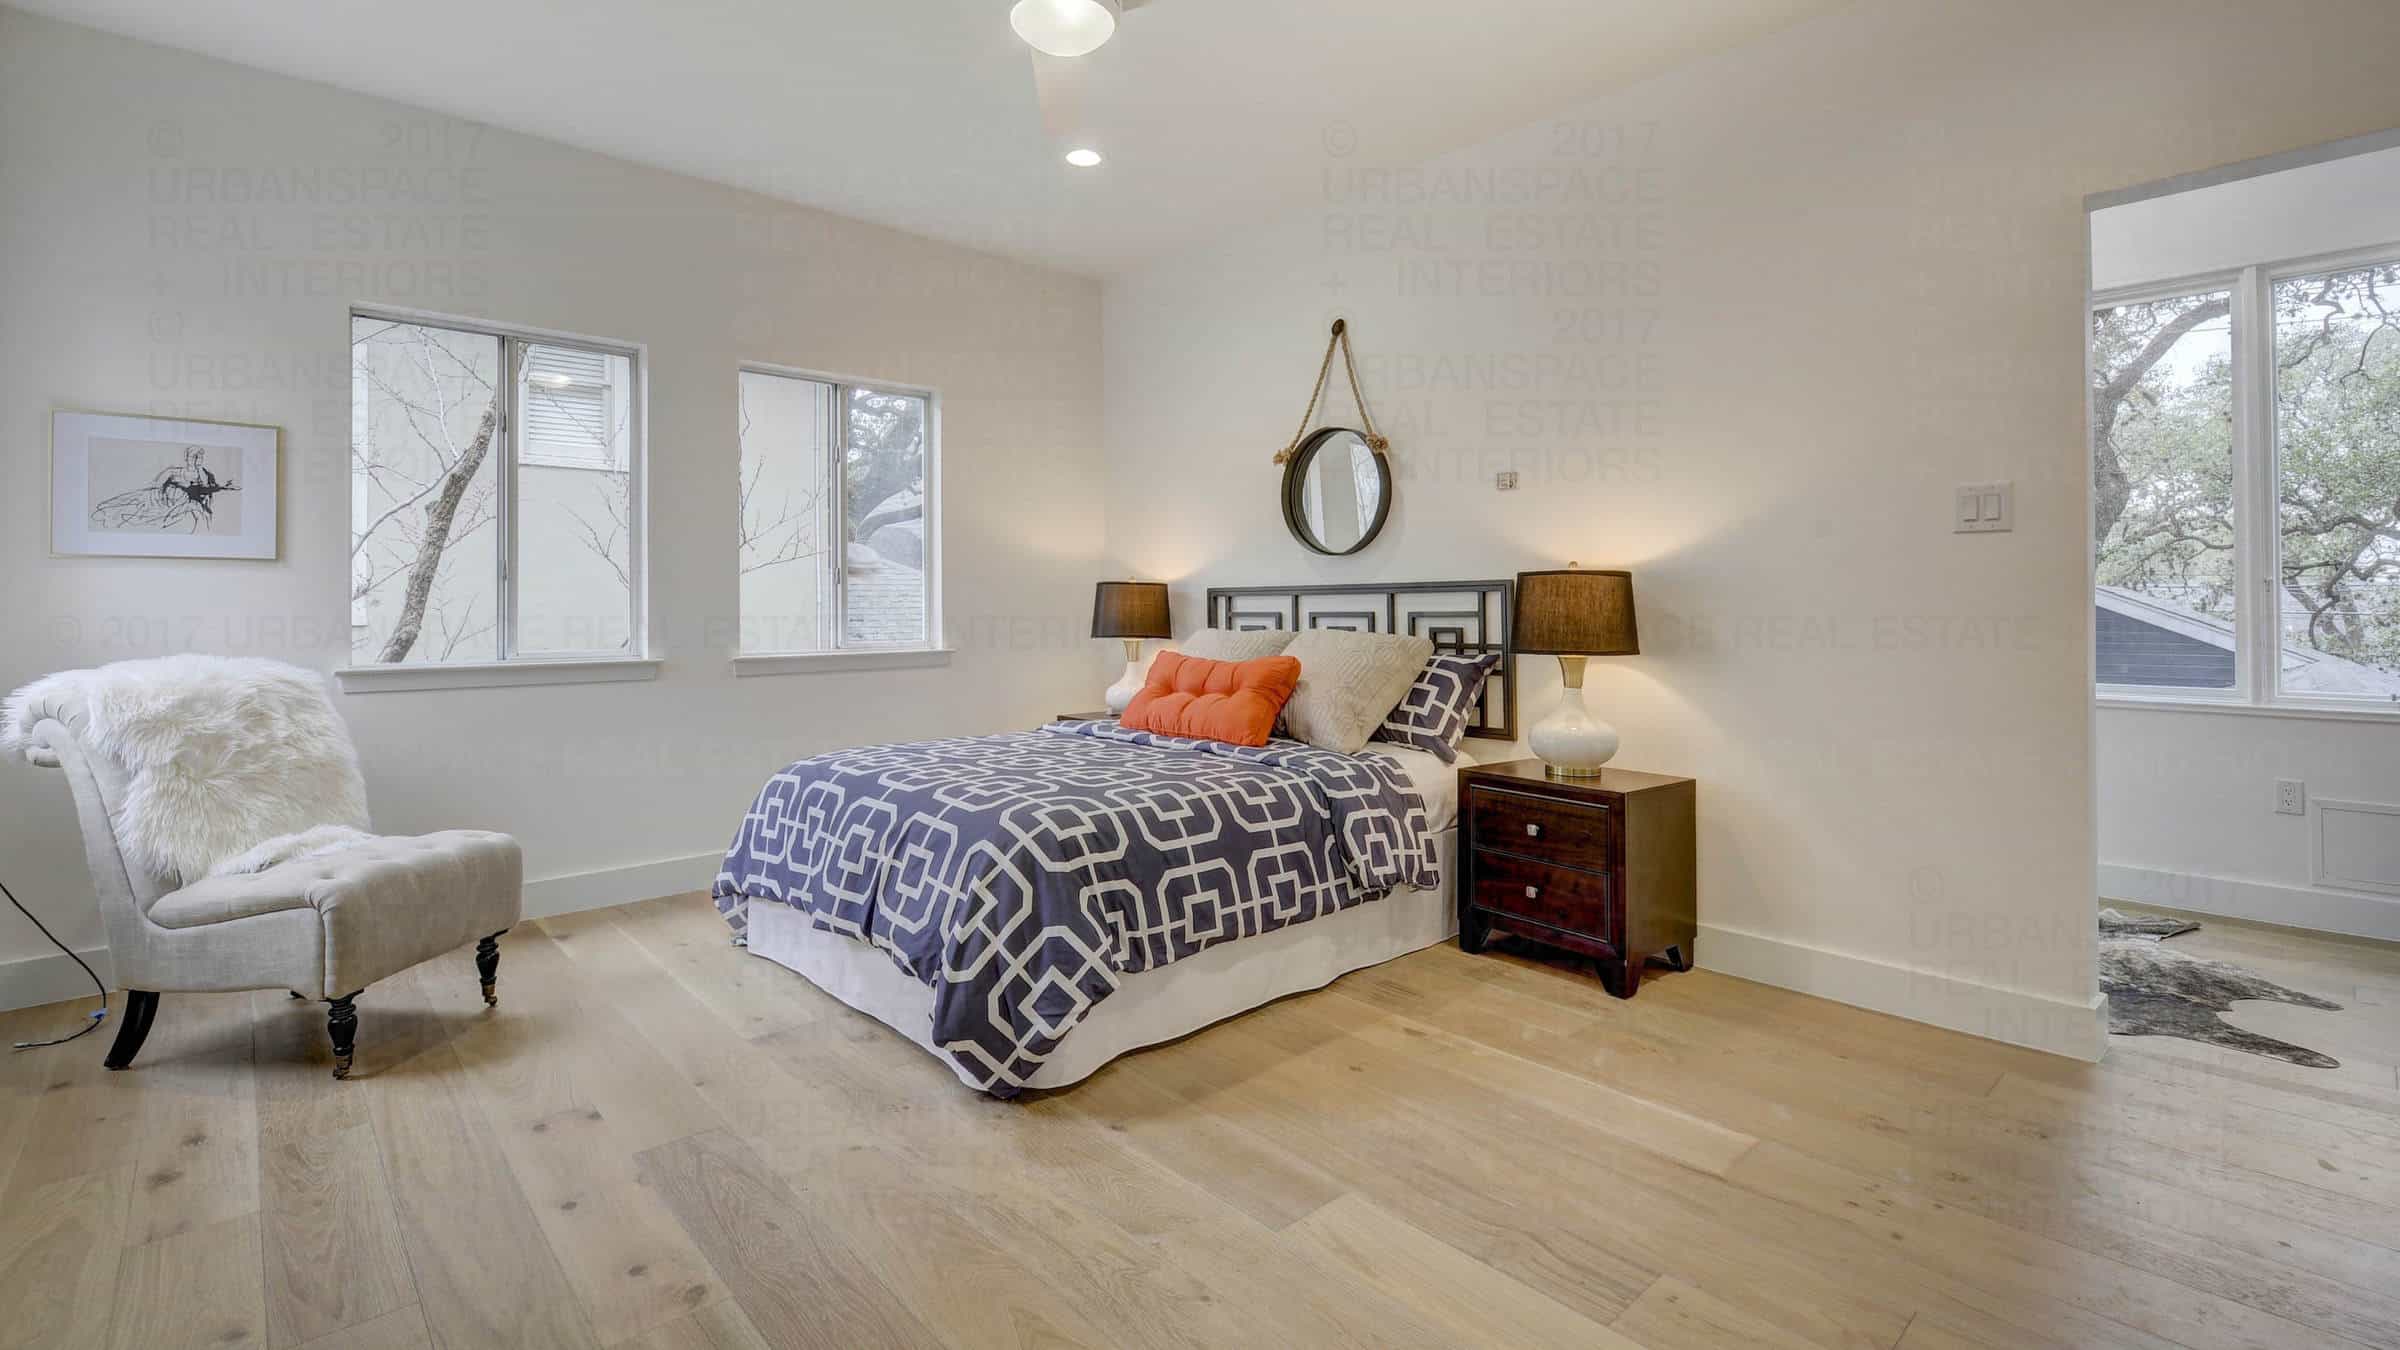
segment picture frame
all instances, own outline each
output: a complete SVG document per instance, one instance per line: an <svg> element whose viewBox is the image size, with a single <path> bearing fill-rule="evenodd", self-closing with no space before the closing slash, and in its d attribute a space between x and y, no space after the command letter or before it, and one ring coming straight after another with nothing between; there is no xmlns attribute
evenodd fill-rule
<svg viewBox="0 0 2400 1350"><path fill-rule="evenodd" d="M59 410L52 412L50 550L53 557L134 557L274 560L279 557L280 426L130 414Z"/></svg>

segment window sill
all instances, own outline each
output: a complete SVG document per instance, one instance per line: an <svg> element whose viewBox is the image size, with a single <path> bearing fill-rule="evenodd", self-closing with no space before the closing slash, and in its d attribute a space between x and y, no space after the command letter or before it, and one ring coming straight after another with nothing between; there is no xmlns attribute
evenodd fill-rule
<svg viewBox="0 0 2400 1350"><path fill-rule="evenodd" d="M655 679L663 662L654 658L589 658L443 664L404 664L342 667L333 672L345 693L403 692L442 689L556 685L645 681Z"/></svg>
<svg viewBox="0 0 2400 1350"><path fill-rule="evenodd" d="M2269 705L2225 701L2102 695L2095 699L2096 706L2103 709L2222 714L2241 716L2400 724L2400 703L2390 707L2282 703Z"/></svg>
<svg viewBox="0 0 2400 1350"><path fill-rule="evenodd" d="M955 649L946 647L899 649L859 650L806 653L735 655L730 660L735 675L741 677L868 671L948 666Z"/></svg>

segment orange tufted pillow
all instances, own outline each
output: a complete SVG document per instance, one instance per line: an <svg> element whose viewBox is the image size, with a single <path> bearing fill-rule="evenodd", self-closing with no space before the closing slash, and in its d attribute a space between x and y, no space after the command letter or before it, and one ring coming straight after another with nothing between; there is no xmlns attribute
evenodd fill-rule
<svg viewBox="0 0 2400 1350"><path fill-rule="evenodd" d="M1239 662L1211 660L1162 651L1153 661L1144 686L1120 716L1121 727L1253 747L1266 745L1281 710L1297 688L1301 669L1298 659L1279 655Z"/></svg>

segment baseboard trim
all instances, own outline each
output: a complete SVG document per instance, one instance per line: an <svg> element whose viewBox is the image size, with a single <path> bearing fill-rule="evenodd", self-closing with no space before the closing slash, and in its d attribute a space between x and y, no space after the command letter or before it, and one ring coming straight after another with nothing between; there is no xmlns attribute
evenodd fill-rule
<svg viewBox="0 0 2400 1350"><path fill-rule="evenodd" d="M0 963L0 1010L14 1010L93 995L92 982L75 960L60 952L52 952ZM115 986L109 949L95 946L77 953L112 990ZM70 1026L54 1034L63 1035L77 1028Z"/></svg>
<svg viewBox="0 0 2400 1350"><path fill-rule="evenodd" d="M2098 868L2100 894L2105 898L2281 926L2389 941L2400 941L2400 896L2377 895L2102 863Z"/></svg>
<svg viewBox="0 0 2400 1350"><path fill-rule="evenodd" d="M724 854L718 851L631 864L527 882L523 889L523 913L530 920L709 888L722 862Z"/></svg>
<svg viewBox="0 0 2400 1350"><path fill-rule="evenodd" d="M2086 1061L2098 1061L2106 1049L2104 997L2096 989L2087 1002L1986 983L1718 925L1701 924L1696 946L1702 968L1977 1036Z"/></svg>
<svg viewBox="0 0 2400 1350"><path fill-rule="evenodd" d="M523 914L529 920L708 888L722 862L722 852L708 852L528 881L523 888ZM0 1011L31 1007L89 995L92 983L79 966L64 954L53 952L0 963ZM108 948L95 947L79 953L113 989L114 981Z"/></svg>

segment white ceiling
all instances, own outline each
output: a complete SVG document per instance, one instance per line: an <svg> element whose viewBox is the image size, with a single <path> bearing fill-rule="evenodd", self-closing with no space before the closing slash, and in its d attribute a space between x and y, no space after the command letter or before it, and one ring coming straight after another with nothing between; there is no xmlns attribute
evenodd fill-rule
<svg viewBox="0 0 2400 1350"><path fill-rule="evenodd" d="M993 251L1104 275L1249 221L1324 199L1323 170L1334 164L1403 165L1468 144L1620 84L1841 4L1842 0L1148 0L1127 12L1112 43L1068 61L1032 54L1007 27L1008 0L259 0L8 0L36 12L295 76L319 80ZM1090 143L1110 156L1100 170L1071 170L1060 156L1073 143Z"/></svg>

